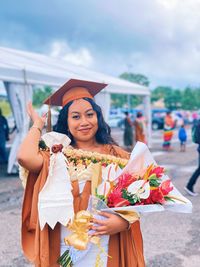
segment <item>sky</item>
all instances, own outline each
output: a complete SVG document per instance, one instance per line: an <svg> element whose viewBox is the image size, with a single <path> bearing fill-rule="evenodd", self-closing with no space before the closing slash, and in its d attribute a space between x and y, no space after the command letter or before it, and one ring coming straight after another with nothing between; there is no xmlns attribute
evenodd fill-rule
<svg viewBox="0 0 200 267"><path fill-rule="evenodd" d="M118 77L123 72L139 73L147 76L150 81L151 88L161 85L176 88L184 88L188 86L200 86L200 80L200 0L33 0L8 0L1 1L0 14L0 46L36 52L64 59L68 62L80 65L98 71Z"/></svg>

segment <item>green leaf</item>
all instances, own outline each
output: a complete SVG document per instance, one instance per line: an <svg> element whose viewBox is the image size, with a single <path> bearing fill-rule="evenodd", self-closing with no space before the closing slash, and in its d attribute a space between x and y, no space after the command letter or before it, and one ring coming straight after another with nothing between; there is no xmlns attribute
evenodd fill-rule
<svg viewBox="0 0 200 267"><path fill-rule="evenodd" d="M149 182L150 186L153 187L159 187L160 183L161 183L160 180L156 179L150 179Z"/></svg>
<svg viewBox="0 0 200 267"><path fill-rule="evenodd" d="M63 267L72 267L72 260L70 255L69 250L66 250L59 258L57 261L57 263L61 265Z"/></svg>
<svg viewBox="0 0 200 267"><path fill-rule="evenodd" d="M102 195L100 195L97 193L97 189L96 187L95 192L96 197L103 201L107 204L107 200L106 196Z"/></svg>
<svg viewBox="0 0 200 267"><path fill-rule="evenodd" d="M135 195L137 194L132 194L125 189L122 189L122 197L130 202L131 205L133 205L137 203L138 202L140 202L140 200L139 196Z"/></svg>
<svg viewBox="0 0 200 267"><path fill-rule="evenodd" d="M164 198L166 201L170 201L175 202L173 199L167 196L164 196Z"/></svg>

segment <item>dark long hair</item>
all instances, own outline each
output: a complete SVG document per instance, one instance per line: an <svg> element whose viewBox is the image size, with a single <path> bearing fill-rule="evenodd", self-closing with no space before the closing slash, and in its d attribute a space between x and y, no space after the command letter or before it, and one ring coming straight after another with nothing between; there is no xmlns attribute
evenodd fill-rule
<svg viewBox="0 0 200 267"><path fill-rule="evenodd" d="M111 136L111 130L107 123L104 120L101 108L95 103L93 99L87 98L82 98L85 100L89 102L96 113L97 115L98 125L98 129L95 136L96 137L96 141L100 144L116 144L116 143ZM71 140L71 144L74 145L75 141L72 135L69 131L68 124L68 112L69 108L73 102L74 101L71 101L65 105L62 109L59 114L58 120L55 126L54 127L54 131L64 134L66 134Z"/></svg>

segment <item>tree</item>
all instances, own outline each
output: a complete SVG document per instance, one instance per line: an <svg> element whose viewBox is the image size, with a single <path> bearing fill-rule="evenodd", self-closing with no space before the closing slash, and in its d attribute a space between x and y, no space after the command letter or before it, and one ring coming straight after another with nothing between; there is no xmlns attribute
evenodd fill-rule
<svg viewBox="0 0 200 267"><path fill-rule="evenodd" d="M194 93L194 97L196 104L195 102L196 109L200 109L200 87L196 87L198 88L195 88Z"/></svg>
<svg viewBox="0 0 200 267"><path fill-rule="evenodd" d="M160 87L156 87L152 92L151 97L151 101L153 102L158 100L162 98L165 99L167 91L170 91L170 88L169 87L159 86Z"/></svg>
<svg viewBox="0 0 200 267"><path fill-rule="evenodd" d="M141 84L139 85L149 86L150 83L148 79L145 75L141 74L136 74L127 72L123 72L125 73L122 73L119 77L123 79L127 80L131 82Z"/></svg>
<svg viewBox="0 0 200 267"><path fill-rule="evenodd" d="M174 89L168 86L161 86L157 87L152 91L151 100L153 102L158 100L162 98L164 99L165 105L165 106L171 110L175 109L180 108L181 104L181 100L182 96L181 91L178 89Z"/></svg>
<svg viewBox="0 0 200 267"><path fill-rule="evenodd" d="M52 94L53 90L51 87L47 86L43 87L45 88L36 88L33 93L33 105L37 107L39 107L43 104L44 100L50 96Z"/></svg>
<svg viewBox="0 0 200 267"><path fill-rule="evenodd" d="M111 99L113 108L114 107L123 107L127 102L127 96L122 94L111 94Z"/></svg>
<svg viewBox="0 0 200 267"><path fill-rule="evenodd" d="M199 104L199 99L197 98L195 98L195 91L197 90L195 90L190 87L186 87L184 91L183 92L182 105L183 109L189 110L193 110L197 108L198 108ZM196 94L197 96L197 93Z"/></svg>
<svg viewBox="0 0 200 267"><path fill-rule="evenodd" d="M125 72L119 76L121 79L128 80L128 81L133 83L137 83L141 85L147 86L149 85L149 81L147 77L141 74L137 74ZM121 95L117 94L112 94L111 97L112 101L116 103L120 103L120 105L116 105L120 107L121 107L125 105L125 104L129 102L128 100L128 96ZM133 107L137 106L138 105L142 102L142 100L141 96L130 95L130 106Z"/></svg>

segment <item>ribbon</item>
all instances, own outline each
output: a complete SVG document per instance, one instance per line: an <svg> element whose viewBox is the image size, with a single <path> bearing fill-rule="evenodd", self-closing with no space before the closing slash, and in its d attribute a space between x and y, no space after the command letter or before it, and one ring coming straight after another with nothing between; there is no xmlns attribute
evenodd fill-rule
<svg viewBox="0 0 200 267"><path fill-rule="evenodd" d="M95 236L89 236L89 229L92 224L93 216L89 211L81 210L83 211L80 211L75 215L73 220L67 227L72 233L64 239L66 245L72 246L77 249L79 250L83 250L87 249L87 246L89 242L91 242L97 245L98 244L100 243L100 238Z"/></svg>

